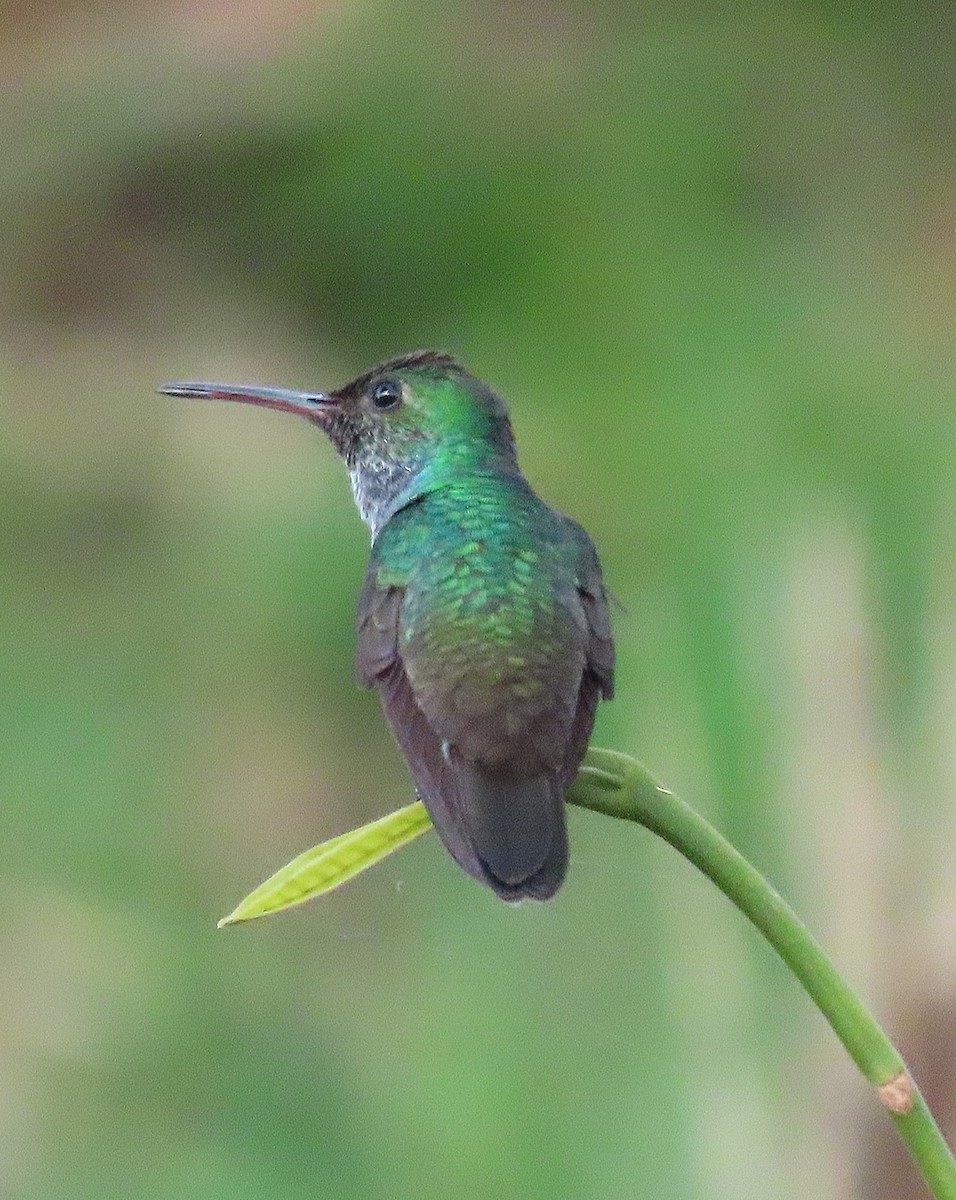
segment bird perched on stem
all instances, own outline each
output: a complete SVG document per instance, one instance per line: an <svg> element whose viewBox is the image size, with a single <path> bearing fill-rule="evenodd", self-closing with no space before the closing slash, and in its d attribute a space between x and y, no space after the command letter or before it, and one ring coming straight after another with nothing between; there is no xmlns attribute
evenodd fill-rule
<svg viewBox="0 0 956 1200"><path fill-rule="evenodd" d="M569 861L564 796L585 754L599 698L613 695L614 650L606 594L595 548L582 527L541 502L519 469L507 406L491 389L447 354L422 350L384 362L336 391L320 393L205 383L178 383L160 389L170 395L229 400L300 414L324 430L348 466L355 500L372 536L371 559L357 608L357 671L361 683L376 689L416 786L446 847L463 869L507 900L551 898L563 882Z"/></svg>

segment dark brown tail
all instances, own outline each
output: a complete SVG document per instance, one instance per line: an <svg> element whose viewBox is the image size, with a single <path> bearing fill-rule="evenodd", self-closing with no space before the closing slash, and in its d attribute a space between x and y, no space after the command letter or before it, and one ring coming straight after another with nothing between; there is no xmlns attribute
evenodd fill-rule
<svg viewBox="0 0 956 1200"><path fill-rule="evenodd" d="M564 798L565 783L551 775L523 779L501 772L492 772L460 759L438 739L418 707L401 664L397 662L377 683L389 722L408 763L418 791L446 848L461 867L508 902L528 897L540 900L551 898L561 886L567 870L568 850Z"/></svg>
<svg viewBox="0 0 956 1200"><path fill-rule="evenodd" d="M567 870L568 852L563 785L555 777L545 775L524 779L485 770L474 764L454 762L452 773L456 783L459 823L482 870L485 880L503 900L514 901L527 897L542 900L552 897L561 886Z"/></svg>

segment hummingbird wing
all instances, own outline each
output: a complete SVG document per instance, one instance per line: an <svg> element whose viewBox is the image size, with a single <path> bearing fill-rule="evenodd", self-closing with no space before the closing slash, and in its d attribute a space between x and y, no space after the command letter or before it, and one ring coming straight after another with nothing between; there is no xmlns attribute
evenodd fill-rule
<svg viewBox="0 0 956 1200"><path fill-rule="evenodd" d="M461 805L457 801L458 786L451 763L443 752L441 743L419 707L404 669L398 647L398 634L404 590L398 586L380 586L374 562L370 565L358 603L356 671L360 684L377 690L390 726L408 764L419 795L424 802L446 848L465 871L482 882L489 883L488 876L473 848L461 818Z"/></svg>
<svg viewBox="0 0 956 1200"><path fill-rule="evenodd" d="M587 625L587 642L585 652L585 668L581 682L574 719L568 740L563 777L567 786L573 781L584 758L592 731L597 705L601 698L611 700L614 692L615 649L610 620L608 597L596 551L590 537L582 527L568 517L563 518L578 548L578 566L575 577L575 585Z"/></svg>

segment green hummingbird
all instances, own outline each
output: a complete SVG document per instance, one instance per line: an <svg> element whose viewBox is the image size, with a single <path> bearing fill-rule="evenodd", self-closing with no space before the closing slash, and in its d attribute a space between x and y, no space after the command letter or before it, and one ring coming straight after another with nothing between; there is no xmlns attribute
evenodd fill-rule
<svg viewBox="0 0 956 1200"><path fill-rule="evenodd" d="M564 797L584 758L599 699L613 696L614 650L606 590L594 545L582 527L539 500L519 468L507 405L493 390L446 353L424 350L387 360L336 391L325 393L207 383L176 383L159 389L169 395L236 401L298 414L322 428L347 464L357 506L372 535L371 556L357 611L357 675L363 685L375 688L418 791L446 848L463 869L507 901L552 898L564 880L569 859Z"/></svg>

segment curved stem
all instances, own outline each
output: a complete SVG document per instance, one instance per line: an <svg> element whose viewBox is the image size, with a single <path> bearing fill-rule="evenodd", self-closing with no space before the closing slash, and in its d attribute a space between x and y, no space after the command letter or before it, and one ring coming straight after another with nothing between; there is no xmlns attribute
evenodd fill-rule
<svg viewBox="0 0 956 1200"><path fill-rule="evenodd" d="M578 777L568 793L568 800L576 805L643 825L665 840L710 878L765 936L819 1008L866 1079L875 1086L881 1103L886 1107L936 1200L956 1200L956 1162L900 1054L864 1005L838 974L828 957L790 907L752 865L698 813L658 783L634 759L620 753L592 748Z"/></svg>

